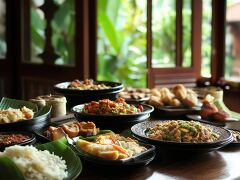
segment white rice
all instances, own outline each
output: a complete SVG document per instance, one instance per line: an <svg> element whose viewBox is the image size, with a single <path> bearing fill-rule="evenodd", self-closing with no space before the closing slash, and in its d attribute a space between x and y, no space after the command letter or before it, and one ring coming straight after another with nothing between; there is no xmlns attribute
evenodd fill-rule
<svg viewBox="0 0 240 180"><path fill-rule="evenodd" d="M16 145L4 149L6 150L2 153L0 153L0 157L2 156L6 156L12 160L17 166L23 174L26 179L27 180L59 180L63 179L67 177L67 168L65 160L63 160L59 156L52 154L48 151L47 150L41 151L32 146L23 146Z"/></svg>

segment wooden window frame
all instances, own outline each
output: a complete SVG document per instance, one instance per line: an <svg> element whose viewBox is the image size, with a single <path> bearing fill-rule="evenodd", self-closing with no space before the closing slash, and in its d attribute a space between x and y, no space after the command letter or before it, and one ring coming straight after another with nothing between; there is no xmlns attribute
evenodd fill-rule
<svg viewBox="0 0 240 180"><path fill-rule="evenodd" d="M171 86L177 83L182 83L188 86L196 86L196 79L200 77L201 59L201 40L202 10L202 0L192 0L192 29L191 27L192 33L191 40L192 62L192 66L188 68L184 67L181 67L182 63L182 31L182 10L183 0L176 0L176 44L175 42L176 48L176 67L172 68L152 68L151 57L152 53L151 49L152 43L152 38L151 21L148 20L151 19L152 10L151 5L152 7L152 0L150 0L148 4L147 11L148 9L147 16L148 22L147 27L148 31L147 38L148 39L147 44L148 53L147 56L148 78L148 87L165 86Z"/></svg>
<svg viewBox="0 0 240 180"><path fill-rule="evenodd" d="M146 36L147 42L146 52L147 58L147 85L151 88L157 86L165 85L170 86L177 83L182 83L188 86L196 86L196 80L200 77L201 59L201 34L202 8L202 0L192 0L192 36L191 40L192 62L192 66L188 68L184 67L181 67L182 63L182 6L183 0L176 0L176 61L176 67L172 68L153 68L151 63L152 55L152 30L151 26L152 26L151 22L152 16L152 0L147 0L147 38ZM90 44L94 47L95 53L92 58L95 63L95 79L97 74L97 61L96 46L97 38L96 40L97 34L97 14L96 12L95 17L94 24L95 28L91 29L90 33L94 35L95 38L90 38ZM91 0L90 2L94 5L96 11L97 0Z"/></svg>

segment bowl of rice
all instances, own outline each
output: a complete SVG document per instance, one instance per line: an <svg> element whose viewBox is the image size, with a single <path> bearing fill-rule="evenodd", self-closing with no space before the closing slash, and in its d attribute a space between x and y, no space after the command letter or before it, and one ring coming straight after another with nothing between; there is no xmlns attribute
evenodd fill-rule
<svg viewBox="0 0 240 180"><path fill-rule="evenodd" d="M52 180L61 180L65 178L67 178L68 174L67 169L67 165L65 160L58 156L53 153L51 153L47 150L39 150L36 148L32 146L23 146L16 145L9 147L5 148L5 151L1 152L0 153L0 158L5 157L11 159L20 171L26 180L34 179L37 180L45 179Z"/></svg>

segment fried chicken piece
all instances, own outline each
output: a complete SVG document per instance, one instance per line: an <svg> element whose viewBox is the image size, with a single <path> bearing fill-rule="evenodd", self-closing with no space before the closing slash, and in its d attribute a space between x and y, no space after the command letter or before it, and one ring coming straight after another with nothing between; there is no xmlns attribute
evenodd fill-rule
<svg viewBox="0 0 240 180"><path fill-rule="evenodd" d="M77 124L79 128L79 135L84 136L90 136L95 135L99 132L99 128L96 128L96 125L92 122L78 122Z"/></svg>

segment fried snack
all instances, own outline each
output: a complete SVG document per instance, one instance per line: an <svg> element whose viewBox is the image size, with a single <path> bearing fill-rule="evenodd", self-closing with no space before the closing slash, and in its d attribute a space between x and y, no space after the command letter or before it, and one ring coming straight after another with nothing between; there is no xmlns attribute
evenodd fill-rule
<svg viewBox="0 0 240 180"><path fill-rule="evenodd" d="M95 135L99 132L99 128L96 128L96 125L92 122L86 122L82 121L84 122L80 122L78 123L79 129L79 135L84 136L88 136Z"/></svg>
<svg viewBox="0 0 240 180"><path fill-rule="evenodd" d="M176 98L175 98L171 99L171 100L169 104L170 105L174 107L180 107L181 106L181 102Z"/></svg>
<svg viewBox="0 0 240 180"><path fill-rule="evenodd" d="M161 98L161 94L158 89L155 88L151 90L151 95L153 96L157 96Z"/></svg>
<svg viewBox="0 0 240 180"><path fill-rule="evenodd" d="M62 128L58 127L58 128L50 126L47 131L44 132L44 135L48 138L52 140L57 140L65 136L66 134L63 130Z"/></svg>
<svg viewBox="0 0 240 180"><path fill-rule="evenodd" d="M46 137L52 140L56 140L67 135L71 138L78 136L82 136L86 137L96 135L100 132L99 128L96 128L96 125L92 122L74 122L72 123L67 123L63 124L59 127L55 127L51 126L43 133Z"/></svg>
<svg viewBox="0 0 240 180"><path fill-rule="evenodd" d="M156 107L160 107L164 106L163 102L162 102L160 97L156 96L151 96L148 102L149 104Z"/></svg>
<svg viewBox="0 0 240 180"><path fill-rule="evenodd" d="M80 129L79 131L79 126L75 123L68 125L67 124L63 124L61 127L66 134L71 138L76 137L79 133Z"/></svg>
<svg viewBox="0 0 240 180"><path fill-rule="evenodd" d="M175 86L172 90L173 93L176 97L177 98L181 101L185 99L187 96L187 89L181 84L179 84Z"/></svg>
<svg viewBox="0 0 240 180"><path fill-rule="evenodd" d="M167 88L161 88L160 91L161 97L161 101L166 104L170 104L171 100L174 98L174 94Z"/></svg>
<svg viewBox="0 0 240 180"><path fill-rule="evenodd" d="M186 98L182 100L182 103L187 106L189 107L193 107L197 105L198 103L198 99L195 93L187 93L187 94Z"/></svg>

